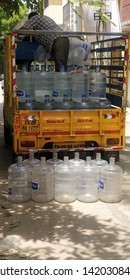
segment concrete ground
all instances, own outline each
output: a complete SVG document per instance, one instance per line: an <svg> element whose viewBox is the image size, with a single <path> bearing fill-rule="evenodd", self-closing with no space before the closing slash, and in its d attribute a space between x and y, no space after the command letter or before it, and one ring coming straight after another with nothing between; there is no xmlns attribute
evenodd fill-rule
<svg viewBox="0 0 130 280"><path fill-rule="evenodd" d="M104 203L100 201L93 203L83 203L76 201L69 204L61 204L54 201L49 203L36 203L31 201L21 204L10 203L7 198L8 168L11 163L11 155L10 148L4 144L3 133L2 102L1 99L0 110L0 188L1 186L0 198L0 259L16 259L59 260L95 260L129 260L130 258L130 110L127 111L126 124L126 150L121 152L120 161L119 165L123 168L123 198L121 202L117 203Z"/></svg>

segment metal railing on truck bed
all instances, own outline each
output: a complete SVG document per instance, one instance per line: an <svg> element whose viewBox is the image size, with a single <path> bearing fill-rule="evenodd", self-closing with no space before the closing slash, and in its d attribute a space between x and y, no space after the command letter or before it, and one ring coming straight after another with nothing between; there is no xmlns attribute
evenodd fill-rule
<svg viewBox="0 0 130 280"><path fill-rule="evenodd" d="M91 49L92 57L92 64L91 69L96 69L97 64L101 71L105 72L106 74L107 90L106 88L107 97L111 102L114 105L122 108L126 107L128 86L127 68L128 60L128 38L129 37L125 36L123 37L119 37L98 41L90 43L92 44L92 51Z"/></svg>

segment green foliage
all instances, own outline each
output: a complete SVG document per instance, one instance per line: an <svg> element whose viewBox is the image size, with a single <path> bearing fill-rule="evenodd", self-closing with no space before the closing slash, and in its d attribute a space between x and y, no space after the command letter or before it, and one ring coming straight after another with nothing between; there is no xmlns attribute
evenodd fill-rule
<svg viewBox="0 0 130 280"><path fill-rule="evenodd" d="M9 17L14 15L15 14L19 14L19 12L21 5L23 8L26 4L27 8L31 9L35 8L39 10L37 11L40 11L40 7L42 0L31 0L33 1L27 0L0 0L0 6L4 11L7 15Z"/></svg>
<svg viewBox="0 0 130 280"><path fill-rule="evenodd" d="M27 8L31 10L35 9L36 10L42 14L43 14L43 12L44 0L30 0L32 1L28 0L0 0L0 6L6 14L8 18L9 17L10 17L14 15L15 14L19 14L19 11L20 7L24 7L26 5Z"/></svg>
<svg viewBox="0 0 130 280"><path fill-rule="evenodd" d="M19 7L24 4L23 3L21 0L11 0L13 1L7 0L1 0L0 7L1 5L1 7L8 16L9 17L13 15L15 13L13 12L18 13L19 13Z"/></svg>
<svg viewBox="0 0 130 280"><path fill-rule="evenodd" d="M0 37L2 36L6 36L7 34L11 32L11 31L18 22L23 18L25 18L25 17L27 10L27 9L26 5L21 5L23 6L19 6L19 12L17 15L14 11L12 14L12 16L9 16L9 14L7 18L7 10L6 13L2 7L0 7ZM3 42L4 41L0 40L0 64L3 65Z"/></svg>
<svg viewBox="0 0 130 280"><path fill-rule="evenodd" d="M117 25L112 21L110 19L106 14L102 13L102 11L98 10L98 13L100 17L104 22L108 22L111 23L115 26Z"/></svg>
<svg viewBox="0 0 130 280"><path fill-rule="evenodd" d="M28 8L32 9L30 10L35 9L39 11L40 7L40 1L42 0L31 0L33 1L28 0L24 0L24 2L26 2Z"/></svg>
<svg viewBox="0 0 130 280"><path fill-rule="evenodd" d="M86 1L89 6L97 7L101 8L106 5L104 4L106 3L104 3L101 1L95 1L97 2L93 1Z"/></svg>
<svg viewBox="0 0 130 280"><path fill-rule="evenodd" d="M28 0L22 0L27 3L27 7L32 10L33 9L37 10L42 16L43 14L44 4L44 0L30 0L32 1Z"/></svg>
<svg viewBox="0 0 130 280"><path fill-rule="evenodd" d="M4 36L9 33L10 33L13 28L17 23L18 22L23 18L25 18L25 13L26 15L27 9L25 5L24 6L20 6L19 9L19 14L12 13L14 14L12 16L7 18L7 15L5 11L1 8L0 9L0 36Z"/></svg>

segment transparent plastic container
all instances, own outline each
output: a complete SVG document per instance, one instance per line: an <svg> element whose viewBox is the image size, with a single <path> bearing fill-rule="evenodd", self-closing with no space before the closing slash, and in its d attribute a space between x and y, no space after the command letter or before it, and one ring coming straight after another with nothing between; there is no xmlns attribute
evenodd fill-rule
<svg viewBox="0 0 130 280"><path fill-rule="evenodd" d="M99 103L99 108L103 109L101 108L106 109L110 109L111 107L111 103L109 99L101 97L101 96L100 94Z"/></svg>
<svg viewBox="0 0 130 280"><path fill-rule="evenodd" d="M109 99L101 97L103 95L100 95L100 97L92 97L91 96L90 101L92 101L93 105L93 108L98 109L110 109L111 107L111 103Z"/></svg>
<svg viewBox="0 0 130 280"><path fill-rule="evenodd" d="M29 166L25 166L23 165L22 156L18 156L17 161L17 163L15 163L9 166L8 171L8 197L10 201L20 203L28 201L31 197L31 169Z"/></svg>
<svg viewBox="0 0 130 280"><path fill-rule="evenodd" d="M86 157L86 164L80 167L79 170L78 174L77 191L77 200L88 203L95 202L99 200L98 191L98 186L99 174L97 166L93 164L92 163L91 157Z"/></svg>
<svg viewBox="0 0 130 280"><path fill-rule="evenodd" d="M83 40L78 37L71 37L70 35L69 40L70 45L69 48L68 60L67 64L70 65L78 64L79 65L85 65L88 60L89 55L91 50L91 43L89 42L87 42Z"/></svg>
<svg viewBox="0 0 130 280"><path fill-rule="evenodd" d="M40 164L34 165L32 169L32 197L33 201L38 202L42 202L44 203L53 200L54 194L54 171L53 167L46 164L46 161L45 157L41 157L41 159Z"/></svg>
<svg viewBox="0 0 130 280"><path fill-rule="evenodd" d="M104 202L114 203L116 202L120 202L122 198L122 187L123 171L121 167L115 164L115 159L114 157L110 157L110 159L109 164L101 168L100 175L100 200Z"/></svg>
<svg viewBox="0 0 130 280"><path fill-rule="evenodd" d="M87 98L86 94L82 94L82 96L80 102L77 102L76 107L76 109L84 110L87 109L93 109L94 105L92 101Z"/></svg>
<svg viewBox="0 0 130 280"><path fill-rule="evenodd" d="M94 159L90 162L92 162L92 164L96 164L98 166L99 170L99 172L102 167L103 166L108 165L108 162L106 160L102 159L101 158L101 153L96 153L96 159Z"/></svg>
<svg viewBox="0 0 130 280"><path fill-rule="evenodd" d="M75 152L74 157L74 159L70 159L69 161L69 165L70 163L77 171L78 169L78 167L82 166L80 165L85 165L85 160L81 159L80 160L80 156L79 152Z"/></svg>
<svg viewBox="0 0 130 280"><path fill-rule="evenodd" d="M108 163L106 160L102 159L101 158L101 153L96 153L96 159L94 159L90 162L93 164L97 166L98 168L99 175L98 173L99 181L100 179L100 172L103 166L104 168L104 166L109 164ZM99 185L98 192L100 192L100 187Z"/></svg>
<svg viewBox="0 0 130 280"><path fill-rule="evenodd" d="M25 109L28 110L32 110L33 108L32 106L32 102L30 98L30 94L27 94L26 96L25 105Z"/></svg>
<svg viewBox="0 0 130 280"><path fill-rule="evenodd" d="M34 79L35 83L35 97L36 101L43 103L46 95L48 95L50 100L52 99L52 95L54 86L54 74L56 74L52 71L45 71L45 66L43 63L41 66L41 70L33 72L35 73Z"/></svg>
<svg viewBox="0 0 130 280"><path fill-rule="evenodd" d="M69 47L70 51L72 51L76 49L74 48L82 47L83 48L88 52L92 51L91 50L91 43L83 40L81 38L77 37L73 37L69 36L70 49Z"/></svg>
<svg viewBox="0 0 130 280"><path fill-rule="evenodd" d="M74 159L70 159L69 162L69 163L74 169L76 173L75 176L76 184L77 184L79 176L79 168L82 168L80 167L86 164L85 160L81 159L80 160L80 156L79 152L75 152L74 157Z"/></svg>
<svg viewBox="0 0 130 280"><path fill-rule="evenodd" d="M48 96L50 95L45 95L44 101L45 102L41 103L40 109L43 110L49 110L47 111L53 110L54 106L53 108L53 103L50 97Z"/></svg>
<svg viewBox="0 0 130 280"><path fill-rule="evenodd" d="M34 151L30 149L29 152L29 158L23 161L24 166L25 165L29 165L31 167L36 164L39 164L40 162L40 160L35 158L34 155Z"/></svg>
<svg viewBox="0 0 130 280"><path fill-rule="evenodd" d="M82 97L84 94L87 98L89 95L89 87L88 72L82 72L80 73L73 73L72 76L72 100L77 102L81 102L82 98Z"/></svg>
<svg viewBox="0 0 130 280"><path fill-rule="evenodd" d="M71 56L72 63L73 65L75 64L80 65L82 66L86 64L88 58L88 54L86 50L82 47L77 47L79 48L76 48L72 51Z"/></svg>
<svg viewBox="0 0 130 280"><path fill-rule="evenodd" d="M106 98L106 77L105 73L100 72L100 71L97 67L96 71L90 71L89 74L89 96L92 97L96 97L101 98L99 97Z"/></svg>
<svg viewBox="0 0 130 280"><path fill-rule="evenodd" d="M27 71L26 66L27 65L22 65L22 69L21 71L17 71L16 76L16 83L18 88L17 91L17 95L20 102L25 102L25 96L29 94L32 101L33 100L35 99L34 82L34 76L33 65L30 69L30 71Z"/></svg>
<svg viewBox="0 0 130 280"><path fill-rule="evenodd" d="M62 99L62 101L58 102L57 103L57 109L64 110L69 110L74 108L75 104L76 103L72 101L69 97L67 93L64 93Z"/></svg>
<svg viewBox="0 0 130 280"><path fill-rule="evenodd" d="M45 48L41 45L36 49L36 51L34 53L34 60L40 63L46 62L50 57L51 56L50 53L47 52Z"/></svg>
<svg viewBox="0 0 130 280"><path fill-rule="evenodd" d="M55 167L55 184L54 199L59 202L64 203L70 203L76 200L76 181L75 177L76 173L74 168L69 163L69 157L65 156L64 155L64 159L63 163L60 164Z"/></svg>
<svg viewBox="0 0 130 280"><path fill-rule="evenodd" d="M53 166L55 169L56 165L63 163L63 160L59 159L58 158L58 153L57 152L53 152L53 158L52 159L48 159L47 162L47 164Z"/></svg>
<svg viewBox="0 0 130 280"><path fill-rule="evenodd" d="M53 96L54 100L59 102L62 101L63 97L64 92L65 93L67 94L69 99L72 99L72 73L70 72L66 72L60 71L62 72L55 72L54 75L54 85Z"/></svg>

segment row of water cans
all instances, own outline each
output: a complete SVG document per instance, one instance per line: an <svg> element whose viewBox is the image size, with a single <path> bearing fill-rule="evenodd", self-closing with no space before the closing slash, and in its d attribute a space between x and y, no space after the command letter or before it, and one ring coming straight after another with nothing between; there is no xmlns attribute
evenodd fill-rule
<svg viewBox="0 0 130 280"><path fill-rule="evenodd" d="M79 66L75 71L71 71L69 65L66 73L63 66L61 68L61 72L50 71L45 71L45 65L41 65L41 69L39 72L39 64L34 71L34 65L31 64L30 71L26 71L26 67L27 66L23 65L22 70L17 72L16 80L17 86L17 94L19 102L19 109L29 109L30 106L32 110L37 110L41 109L45 110L68 109L80 109L107 108L111 108L111 103L106 97L106 77L105 73L100 72L98 68L97 71L86 70ZM67 102L67 105L63 104Z"/></svg>
<svg viewBox="0 0 130 280"><path fill-rule="evenodd" d="M48 202L54 200L61 203L70 203L75 201L76 199L81 202L91 203L100 200L104 202L119 202L122 198L122 184L123 172L121 167L115 163L115 158L111 156L109 163L101 158L101 153L96 153L96 159L91 159L91 157L86 157L86 161L79 158L79 153L75 151L75 155L73 159L69 159L69 156L64 156L63 160L59 159L57 152L53 153L53 158L48 160L44 156L39 160L34 157L34 151L30 149L29 158L23 161L21 156L18 156L17 163L10 165L8 172L8 196L10 201L19 203L27 201L31 199L36 202Z"/></svg>

